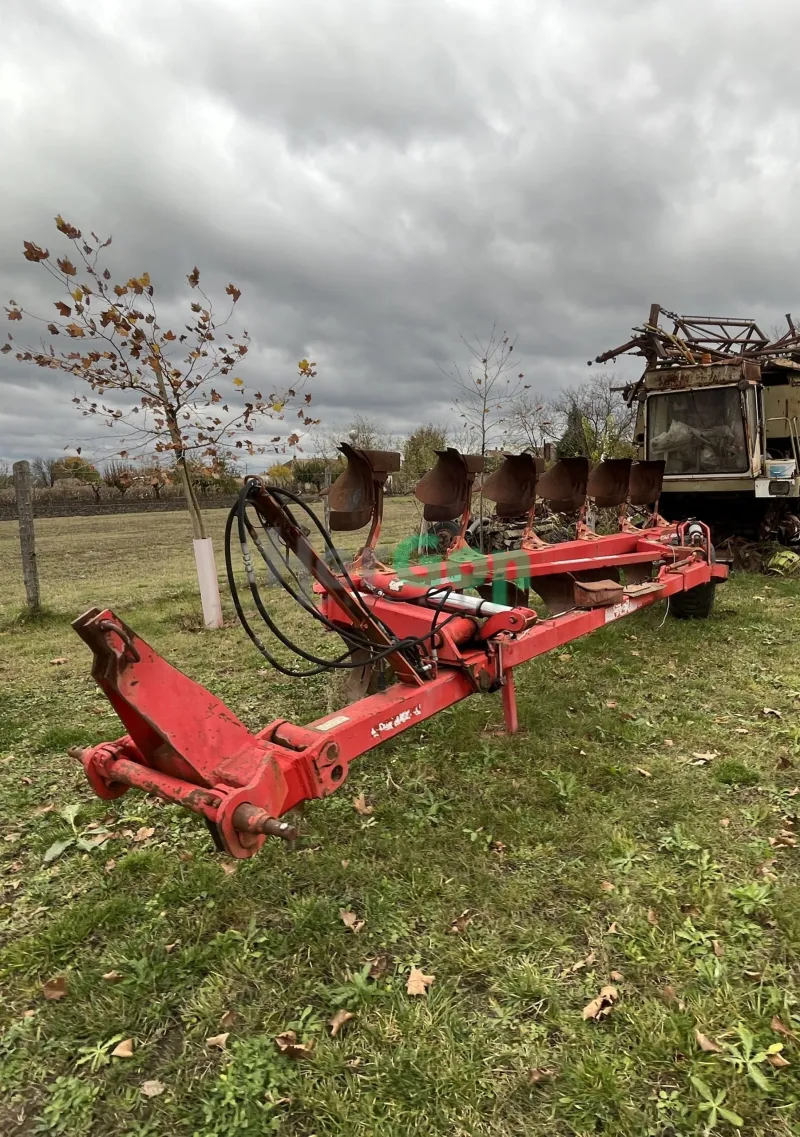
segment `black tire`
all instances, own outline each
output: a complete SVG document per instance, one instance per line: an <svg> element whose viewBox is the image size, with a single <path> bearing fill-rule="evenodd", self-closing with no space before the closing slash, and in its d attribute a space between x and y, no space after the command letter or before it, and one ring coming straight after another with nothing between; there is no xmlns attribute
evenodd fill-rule
<svg viewBox="0 0 800 1137"><path fill-rule="evenodd" d="M689 590L674 594L668 601L670 614L676 619L704 619L710 616L714 606L716 587L716 581L712 581ZM711 552L712 563L717 560L713 546Z"/></svg>
<svg viewBox="0 0 800 1137"><path fill-rule="evenodd" d="M428 532L428 536L433 535L436 544L432 550L445 558L460 531L460 522L456 521L433 522Z"/></svg>

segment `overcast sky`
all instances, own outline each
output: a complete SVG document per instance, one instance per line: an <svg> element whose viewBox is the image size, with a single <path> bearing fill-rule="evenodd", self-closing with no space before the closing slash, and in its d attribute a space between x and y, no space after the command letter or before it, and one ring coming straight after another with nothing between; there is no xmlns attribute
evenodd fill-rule
<svg viewBox="0 0 800 1137"><path fill-rule="evenodd" d="M287 382L301 356L316 359L315 411L328 427L339 427L359 411L396 433L448 416L450 393L439 368L459 358L459 335L482 337L495 321L517 337L519 355L534 389L544 392L587 378L586 359L622 341L654 302L691 314L756 315L768 328L792 309L800 315L797 243L800 226L800 71L796 64L800 11L797 0L342 0L159 0L93 4L71 0L4 0L0 57L0 184L2 188L0 293L45 313L55 297L43 272L20 257L23 237L58 249L51 218L59 212L83 229L114 236L114 261L126 275L148 270L164 303L173 304L195 262L211 287L239 284L244 322L256 343L245 376L269 388ZM77 441L92 455L110 443L72 407L73 379L19 367L12 356L0 357L0 457L56 455Z"/></svg>

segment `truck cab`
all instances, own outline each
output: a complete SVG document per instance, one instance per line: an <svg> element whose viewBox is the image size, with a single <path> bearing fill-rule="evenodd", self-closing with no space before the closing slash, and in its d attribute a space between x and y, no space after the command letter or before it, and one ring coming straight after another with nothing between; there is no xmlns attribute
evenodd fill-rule
<svg viewBox="0 0 800 1137"><path fill-rule="evenodd" d="M710 523L718 541L734 534L758 538L776 535L789 514L800 538L800 446L797 439L800 414L800 339L789 316L789 332L771 344L753 321L667 315L674 321L671 332L659 326L660 307L654 305L647 320L634 340L598 358L597 363L627 352L644 355L648 363L640 379L624 389L627 400L638 402L634 441L640 458L666 463L660 511L669 519L693 515Z"/></svg>

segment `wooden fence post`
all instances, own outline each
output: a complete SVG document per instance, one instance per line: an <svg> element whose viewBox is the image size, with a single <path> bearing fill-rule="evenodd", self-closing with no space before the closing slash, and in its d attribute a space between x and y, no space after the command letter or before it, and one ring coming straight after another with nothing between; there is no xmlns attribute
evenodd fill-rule
<svg viewBox="0 0 800 1137"><path fill-rule="evenodd" d="M40 605L40 596L35 544L33 508L33 495L30 468L28 461L19 461L13 464L13 481L15 487L24 580L28 607L32 610L37 610Z"/></svg>

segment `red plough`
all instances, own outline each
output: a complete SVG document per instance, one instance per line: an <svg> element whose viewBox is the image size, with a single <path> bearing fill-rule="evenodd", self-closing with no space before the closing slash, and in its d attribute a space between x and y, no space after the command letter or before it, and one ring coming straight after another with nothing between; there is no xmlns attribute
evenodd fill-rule
<svg viewBox="0 0 800 1137"><path fill-rule="evenodd" d="M344 566L314 514L294 495L249 479L228 520L226 550L232 597L245 630L268 659L289 674L311 675L334 667L347 669L352 703L303 727L279 718L254 735L222 701L167 662L109 610L92 609L73 624L94 653L93 675L128 732L122 738L84 750L80 756L92 788L101 798L114 798L134 787L204 815L219 848L240 859L253 856L269 835L295 839L295 825L280 819L300 803L329 795L344 783L352 760L472 694L501 692L507 730L518 729L513 668L656 601L669 600L677 615L708 615L715 583L726 578L727 568L714 563L708 528L696 521L667 525L656 512L663 468L660 463L605 462L589 471L586 459L568 459L543 474L531 455L510 456L483 484L483 496L496 502L497 518L528 515L520 547L483 556L463 543L473 482L482 460L448 450L416 489L430 521L462 514L461 536L445 562L383 565L376 559L385 477L399 466L398 455L347 449L348 469L331 489L331 529L346 530L371 524L368 541L351 566ZM253 565L253 547L298 603L345 642L345 652L331 661L290 643L262 602ZM242 610L231 559L234 527L238 532L251 596L268 627L312 667L296 672L272 657ZM577 511L576 539L548 546L536 534L536 518L542 506ZM287 547L313 576L317 603L313 605L280 555ZM590 524L595 507L619 509L618 531L601 537ZM318 556L298 518L303 511L323 536L328 556ZM549 610L541 616L529 603L532 588ZM388 686L369 695L369 689L389 675Z"/></svg>

